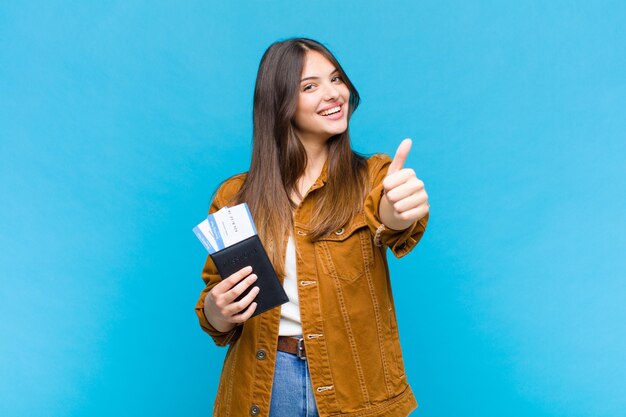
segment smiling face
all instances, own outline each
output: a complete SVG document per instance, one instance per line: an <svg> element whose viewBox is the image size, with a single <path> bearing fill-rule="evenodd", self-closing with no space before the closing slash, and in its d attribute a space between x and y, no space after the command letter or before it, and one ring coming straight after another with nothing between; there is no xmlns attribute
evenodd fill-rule
<svg viewBox="0 0 626 417"><path fill-rule="evenodd" d="M325 143L330 137L345 132L348 126L348 110L350 94L349 90L336 67L330 61L317 51L309 50L305 56L299 91L298 102L294 119L295 129L301 141L306 142L320 142Z"/></svg>

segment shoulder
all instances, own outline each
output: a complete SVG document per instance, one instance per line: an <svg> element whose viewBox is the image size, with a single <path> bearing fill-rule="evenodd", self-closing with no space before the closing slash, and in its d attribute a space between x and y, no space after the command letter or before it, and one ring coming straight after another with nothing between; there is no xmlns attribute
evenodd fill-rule
<svg viewBox="0 0 626 417"><path fill-rule="evenodd" d="M214 195L212 207L220 208L231 203L231 201L242 187L247 177L247 173L240 173L229 178L223 181L218 187Z"/></svg>
<svg viewBox="0 0 626 417"><path fill-rule="evenodd" d="M368 165L369 167L374 168L379 167L387 163L390 163L392 160L390 156L384 153L377 153L372 155L367 159Z"/></svg>
<svg viewBox="0 0 626 417"><path fill-rule="evenodd" d="M380 178L385 176L388 168L392 160L390 156L384 153L378 153L370 156L367 160L368 170L370 181L375 184L379 182L382 179Z"/></svg>

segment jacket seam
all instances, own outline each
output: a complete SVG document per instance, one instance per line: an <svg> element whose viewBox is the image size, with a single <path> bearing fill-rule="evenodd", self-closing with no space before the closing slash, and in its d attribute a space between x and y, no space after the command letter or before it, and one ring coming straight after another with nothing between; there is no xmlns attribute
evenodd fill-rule
<svg viewBox="0 0 626 417"><path fill-rule="evenodd" d="M375 294L375 289L371 277L371 272L369 268L365 269L366 278L374 311L377 331L377 336L379 347L381 363L382 363L388 399L391 397L391 389L389 385L389 377L386 360L384 343L382 339L382 324L379 304ZM366 256L371 256L366 253L366 246L371 245L371 239L368 233L367 238L370 241L365 241L366 237L361 234L361 245L362 255L365 259Z"/></svg>
<svg viewBox="0 0 626 417"><path fill-rule="evenodd" d="M333 279L336 288L342 316L351 348L352 354L359 380L359 383L363 397L363 399L366 404L370 404L369 394L367 388L364 384L365 377L364 376L356 345L352 328L349 321L349 317L347 312L342 289L340 284L338 275L336 271L325 242L320 242L323 248L323 253L327 260L327 264L330 272L334 279Z"/></svg>
<svg viewBox="0 0 626 417"><path fill-rule="evenodd" d="M233 361L231 365L230 370L229 384L227 392L227 412L226 417L230 416L232 396L232 390L234 382L234 375L237 363L238 355L239 351L240 350L233 346L234 350Z"/></svg>
<svg viewBox="0 0 626 417"><path fill-rule="evenodd" d="M406 397L410 397L411 392L408 386L403 393L392 399L387 400L383 404L372 407L368 409L358 411L351 413L337 414L333 414L329 417L366 417L374 415L375 416L381 416L381 413L386 411L400 403L406 400ZM414 406L413 410L416 408Z"/></svg>

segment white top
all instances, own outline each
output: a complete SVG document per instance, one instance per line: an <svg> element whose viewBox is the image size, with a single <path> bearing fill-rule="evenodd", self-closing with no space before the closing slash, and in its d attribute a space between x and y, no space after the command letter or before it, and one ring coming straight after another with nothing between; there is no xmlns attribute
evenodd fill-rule
<svg viewBox="0 0 626 417"><path fill-rule="evenodd" d="M281 305L281 312L279 330L279 336L295 336L302 335L302 329L300 316L297 281L296 260L296 248L292 237L290 235L287 245L285 261L285 274L283 286L286 293L289 299L287 303Z"/></svg>

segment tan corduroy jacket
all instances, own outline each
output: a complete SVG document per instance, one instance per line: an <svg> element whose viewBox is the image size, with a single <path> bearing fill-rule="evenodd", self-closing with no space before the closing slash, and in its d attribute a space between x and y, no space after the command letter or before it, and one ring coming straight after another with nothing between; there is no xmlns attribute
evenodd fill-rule
<svg viewBox="0 0 626 417"><path fill-rule="evenodd" d="M348 224L315 242L307 237L307 223L327 175L326 166L295 212L293 233L297 255L298 292L303 334L312 384L320 417L335 416L406 416L418 405L406 380L386 258L387 246L397 258L406 255L417 243L424 233L428 216L402 232L382 228L378 208L382 193L382 183L391 160L387 155L379 154L368 158L370 192L365 201L364 211ZM222 371L213 416L222 417L268 416L271 394L281 308L276 308L255 317L225 333L216 331L207 320L203 311L205 295L221 280L212 261L209 257L201 274L206 285L195 308L201 326L219 346L229 345ZM242 184L245 175L238 175L228 180L220 187L210 209L212 213L226 205ZM284 250L289 237L285 235Z"/></svg>

